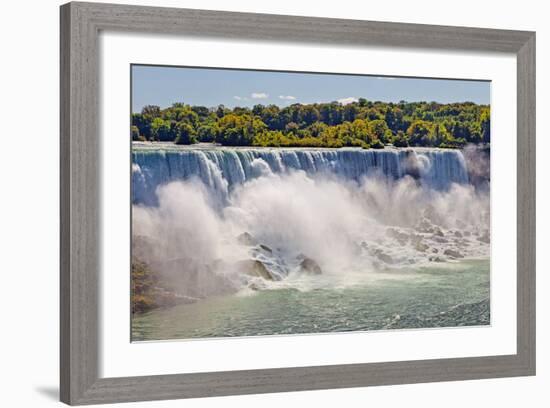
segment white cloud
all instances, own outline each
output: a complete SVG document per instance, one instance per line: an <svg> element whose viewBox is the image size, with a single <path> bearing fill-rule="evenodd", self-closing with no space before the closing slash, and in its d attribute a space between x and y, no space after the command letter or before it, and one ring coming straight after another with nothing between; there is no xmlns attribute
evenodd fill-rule
<svg viewBox="0 0 550 408"><path fill-rule="evenodd" d="M238 96L234 96L233 98L240 101L240 100L244 99L242 97Z"/></svg>
<svg viewBox="0 0 550 408"><path fill-rule="evenodd" d="M265 93L261 92L257 92L259 93L253 93L251 94L251 98L256 99L264 99L268 98L269 95Z"/></svg>
<svg viewBox="0 0 550 408"><path fill-rule="evenodd" d="M283 100L291 101L292 100L296 100L296 97L291 95L279 95L279 98Z"/></svg>
<svg viewBox="0 0 550 408"><path fill-rule="evenodd" d="M346 105L354 102L358 102L358 98L354 97L345 97L347 98L338 99L337 101L343 105Z"/></svg>

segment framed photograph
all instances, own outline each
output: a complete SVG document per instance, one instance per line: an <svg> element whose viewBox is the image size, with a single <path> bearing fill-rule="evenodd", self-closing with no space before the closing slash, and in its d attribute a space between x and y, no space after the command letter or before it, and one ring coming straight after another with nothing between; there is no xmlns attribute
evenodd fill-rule
<svg viewBox="0 0 550 408"><path fill-rule="evenodd" d="M61 401L72 405L535 375L535 33L529 32L71 2L61 7Z"/></svg>

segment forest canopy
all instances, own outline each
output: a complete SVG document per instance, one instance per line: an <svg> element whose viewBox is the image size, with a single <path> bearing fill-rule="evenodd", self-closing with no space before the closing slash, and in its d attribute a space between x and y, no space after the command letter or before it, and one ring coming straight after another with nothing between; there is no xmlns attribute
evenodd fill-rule
<svg viewBox="0 0 550 408"><path fill-rule="evenodd" d="M200 142L213 142L229 146L319 147L338 147L353 146L367 148L382 148L390 143L397 147L420 146L459 148L468 143L490 144L490 107L469 102L444 104L433 102L407 102L391 103L368 100L361 98L357 101L344 105L338 102L307 104L294 104L281 108L276 105L256 105L251 108L243 107L228 108L222 105L212 108L176 103L165 109L153 105L145 106L140 113L132 114L131 136L133 141L161 141L179 144L192 144Z"/></svg>

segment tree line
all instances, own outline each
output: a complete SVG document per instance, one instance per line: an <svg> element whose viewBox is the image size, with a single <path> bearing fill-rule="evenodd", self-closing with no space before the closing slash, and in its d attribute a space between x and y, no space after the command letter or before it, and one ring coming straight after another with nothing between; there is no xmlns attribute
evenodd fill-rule
<svg viewBox="0 0 550 408"><path fill-rule="evenodd" d="M357 101L344 105L338 102L306 104L297 103L283 108L273 105L256 105L251 108L243 107L228 108L222 105L212 108L176 103L165 109L153 105L145 106L140 113L132 113L131 128L132 140L173 142L177 144L192 144L200 142L213 142L229 146L324 147L338 147L353 146L367 148L382 148L390 143L397 147L418 146L457 148L469 143L480 144L490 144L490 107L469 102L444 104L433 102L410 102L388 103L361 98Z"/></svg>

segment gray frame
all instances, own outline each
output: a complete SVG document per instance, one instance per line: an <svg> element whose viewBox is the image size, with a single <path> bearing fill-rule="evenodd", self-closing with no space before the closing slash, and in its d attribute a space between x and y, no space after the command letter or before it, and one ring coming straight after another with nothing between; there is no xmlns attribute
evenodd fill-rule
<svg viewBox="0 0 550 408"><path fill-rule="evenodd" d="M61 158L60 162L61 244L60 250L61 276L61 324L60 365L61 401L70 404L87 404L307 390L534 375L535 371L535 33L531 32L333 19L87 3L69 3L61 7ZM118 378L98 378L98 316L99 242L101 235L98 210L100 157L98 130L98 34L101 30L215 37L360 46L368 45L514 53L517 57L517 181L517 233L517 354L513 355L344 365Z"/></svg>

